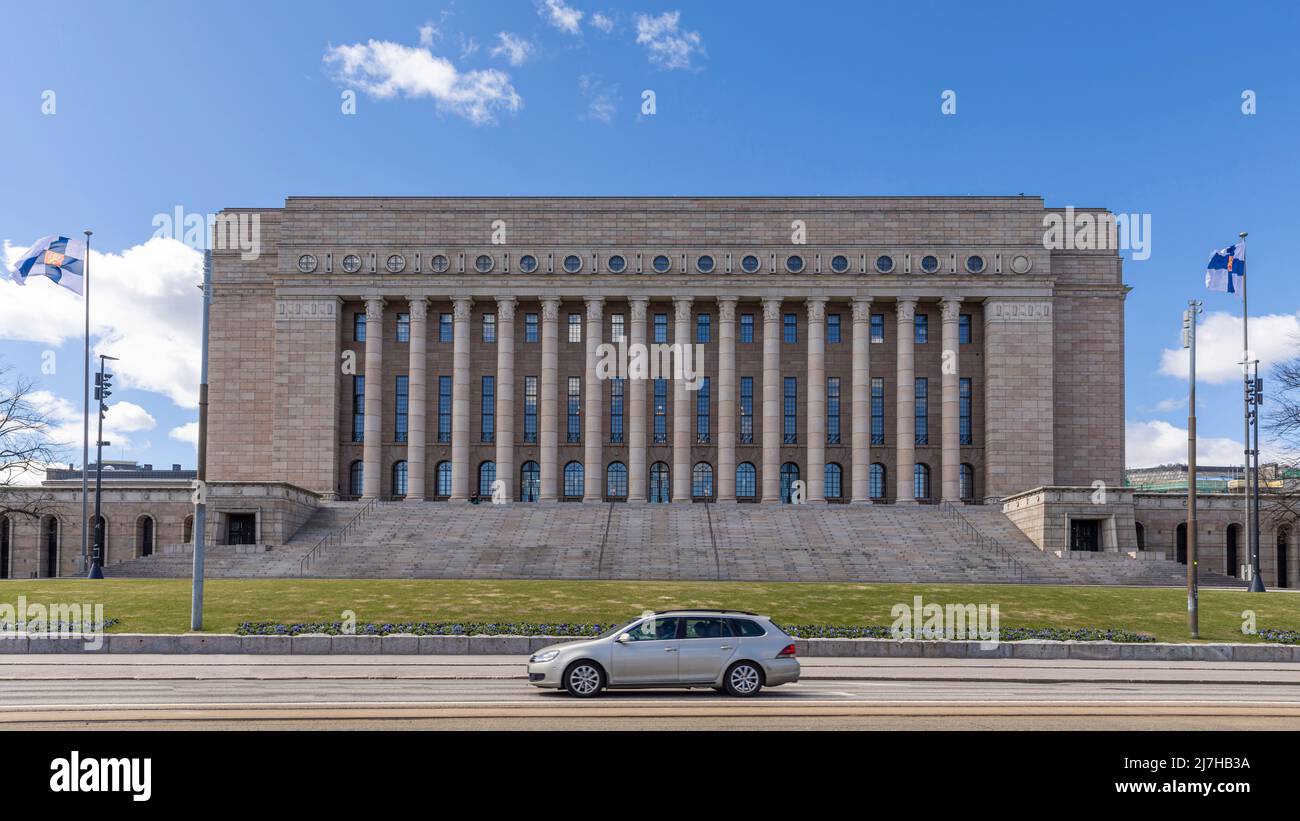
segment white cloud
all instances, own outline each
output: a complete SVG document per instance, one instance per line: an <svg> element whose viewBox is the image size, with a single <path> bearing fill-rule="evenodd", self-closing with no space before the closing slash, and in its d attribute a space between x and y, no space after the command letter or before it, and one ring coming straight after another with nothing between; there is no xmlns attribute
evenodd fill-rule
<svg viewBox="0 0 1300 821"><path fill-rule="evenodd" d="M189 444L197 449L198 441L198 421L191 421L172 429L169 433L170 438Z"/></svg>
<svg viewBox="0 0 1300 821"><path fill-rule="evenodd" d="M28 398L33 408L45 415L51 423L50 438L67 458L79 462L83 437L83 418L80 397L76 403L47 391L32 391ZM113 402L111 398L103 423L103 439L111 443L110 451L136 447L129 434L151 431L156 425L155 418L142 407L130 401ZM91 439L92 459L97 426L95 415L95 404L92 397L89 435Z"/></svg>
<svg viewBox="0 0 1300 821"><path fill-rule="evenodd" d="M441 38L441 34L437 28L430 23L427 23L419 28L420 46L424 48L431 48L435 41Z"/></svg>
<svg viewBox="0 0 1300 821"><path fill-rule="evenodd" d="M636 15L637 42L647 48L651 62L665 69L690 69L695 56L706 56L703 40L697 31L687 31L679 28L680 12L674 11L653 17L643 14Z"/></svg>
<svg viewBox="0 0 1300 821"><path fill-rule="evenodd" d="M1187 462L1187 430L1163 421L1130 421L1126 425L1126 461L1129 468L1153 467L1166 464L1182 464ZM1243 445L1232 438L1197 436L1197 460L1200 465L1240 465L1244 462Z"/></svg>
<svg viewBox="0 0 1300 821"><path fill-rule="evenodd" d="M592 15L590 22L593 27L605 33L609 33L613 30L614 22L612 18L600 12L597 12Z"/></svg>
<svg viewBox="0 0 1300 821"><path fill-rule="evenodd" d="M499 44L488 51L492 57L504 56L511 66L520 66L536 51L533 44L527 40L505 31L498 33Z"/></svg>
<svg viewBox="0 0 1300 821"><path fill-rule="evenodd" d="M554 27L566 33L575 35L580 33L580 23L584 15L583 12L565 4L562 0L543 0L538 9L539 15Z"/></svg>
<svg viewBox="0 0 1300 821"><path fill-rule="evenodd" d="M91 253L90 268L91 332L94 341L92 353L113 355L121 360L113 364L117 388L159 392L183 408L197 408L202 301L200 292L202 253L174 239L152 238L119 254ZM23 287L6 277L0 278L0 338L58 345L70 340L78 343L61 352L54 364L59 368L73 368L80 379L82 365L80 343L83 334L84 304L81 298L43 278L33 278ZM25 250L4 241L3 255L10 268Z"/></svg>
<svg viewBox="0 0 1300 821"><path fill-rule="evenodd" d="M461 59L465 59L476 53L480 48L480 44L477 39L471 36L467 38L462 34L460 38L461 47L460 52Z"/></svg>
<svg viewBox="0 0 1300 821"><path fill-rule="evenodd" d="M359 89L377 99L408 98L432 98L439 108L466 118L475 125L493 124L499 111L514 113L522 106L522 99L510 83L509 75L496 69L461 71L449 60L432 54L427 47L412 47L393 42L372 40L364 43L334 47L327 50L323 61L334 69L336 83Z"/></svg>
<svg viewBox="0 0 1300 821"><path fill-rule="evenodd" d="M618 86L608 87L603 84L599 75L588 75L579 76L579 88L588 101L588 108L583 118L596 120L607 124L611 124L617 109L615 98L618 92Z"/></svg>
<svg viewBox="0 0 1300 821"><path fill-rule="evenodd" d="M1216 384L1240 381L1242 377L1242 321L1240 316L1225 312L1214 312L1206 315L1197 327L1197 382ZM1251 359L1259 359L1261 375L1274 364L1296 356L1300 351L1300 314L1271 314L1250 317ZM1178 348L1161 350L1160 373L1184 379L1188 379L1188 355L1186 349Z"/></svg>

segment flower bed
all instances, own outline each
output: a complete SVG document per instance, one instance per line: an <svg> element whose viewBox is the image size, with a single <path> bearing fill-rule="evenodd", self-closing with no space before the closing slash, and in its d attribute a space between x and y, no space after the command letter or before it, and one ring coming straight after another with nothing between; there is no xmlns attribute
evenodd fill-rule
<svg viewBox="0 0 1300 821"><path fill-rule="evenodd" d="M1258 637L1264 641L1278 643L1293 645L1300 645L1300 630L1292 629L1284 629L1266 628L1258 631Z"/></svg>

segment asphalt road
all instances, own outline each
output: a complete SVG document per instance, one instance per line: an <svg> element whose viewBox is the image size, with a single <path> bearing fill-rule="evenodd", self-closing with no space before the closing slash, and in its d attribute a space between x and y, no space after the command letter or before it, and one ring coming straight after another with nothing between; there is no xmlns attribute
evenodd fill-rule
<svg viewBox="0 0 1300 821"><path fill-rule="evenodd" d="M708 690L616 691L586 702L526 684L523 657L471 656L28 656L0 657L0 729L95 728L709 729L1300 729L1300 668L1286 664L912 659L803 659L803 679L797 684L768 689L755 699L733 699Z"/></svg>

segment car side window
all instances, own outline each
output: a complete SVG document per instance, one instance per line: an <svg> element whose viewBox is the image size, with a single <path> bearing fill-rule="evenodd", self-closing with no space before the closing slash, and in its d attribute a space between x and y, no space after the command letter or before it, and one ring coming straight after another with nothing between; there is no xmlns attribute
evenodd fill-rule
<svg viewBox="0 0 1300 821"><path fill-rule="evenodd" d="M730 637L731 631L724 619L714 618L687 618L685 620L684 639L704 639Z"/></svg>
<svg viewBox="0 0 1300 821"><path fill-rule="evenodd" d="M760 637L765 635L765 630L757 623L751 620L745 619L732 619L731 624L737 635L744 637Z"/></svg>
<svg viewBox="0 0 1300 821"><path fill-rule="evenodd" d="M628 631L632 641L656 641L671 640L676 638L679 618L659 618L647 619Z"/></svg>

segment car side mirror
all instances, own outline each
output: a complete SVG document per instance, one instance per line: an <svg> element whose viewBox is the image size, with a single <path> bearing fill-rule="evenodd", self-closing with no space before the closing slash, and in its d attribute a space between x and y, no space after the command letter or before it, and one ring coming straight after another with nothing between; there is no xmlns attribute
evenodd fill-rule
<svg viewBox="0 0 1300 821"><path fill-rule="evenodd" d="M623 633L617 638L617 642L623 644L630 642L632 638L630 633Z"/></svg>

